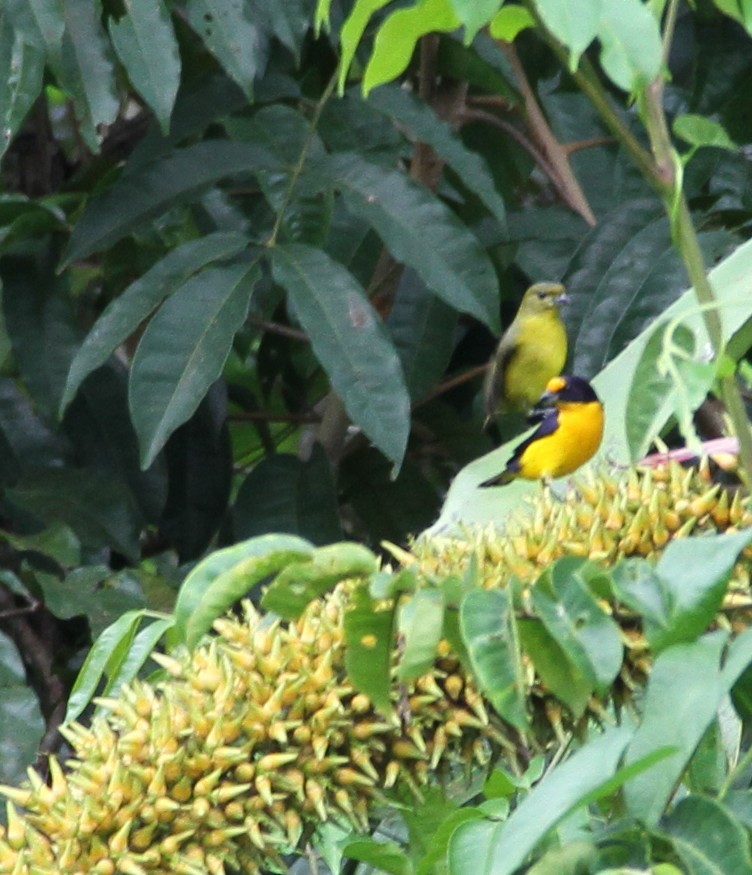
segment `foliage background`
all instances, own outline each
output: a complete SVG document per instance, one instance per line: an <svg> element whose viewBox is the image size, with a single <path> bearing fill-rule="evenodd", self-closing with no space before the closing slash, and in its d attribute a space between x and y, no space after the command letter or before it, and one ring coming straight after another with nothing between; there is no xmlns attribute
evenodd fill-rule
<svg viewBox="0 0 752 875"><path fill-rule="evenodd" d="M360 82L388 38L389 10L374 10L344 82L339 29L352 4L331 2L331 30L315 28L314 2L191 0L184 1L11 0L0 9L0 276L3 282L0 345L0 467L1 777L15 782L39 749L53 750L70 686L95 636L129 609L169 609L188 567L211 548L274 530L296 533L322 545L347 535L375 547L385 538L398 543L435 521L450 480L465 464L490 449L478 398L482 368L529 281L562 279L574 300L566 315L571 347L569 369L591 378L664 312L688 285L661 203L543 40L524 30L511 47L480 31L436 24L449 5L420 3L401 24L406 70L364 97ZM714 117L729 136L692 154L683 182L708 268L749 239L752 205L750 165L752 54L741 6L700 2L694 10L679 7L664 103L670 118L689 113ZM609 83L609 95L637 137L645 139L626 93ZM749 346L744 326L734 337L736 358Z"/></svg>

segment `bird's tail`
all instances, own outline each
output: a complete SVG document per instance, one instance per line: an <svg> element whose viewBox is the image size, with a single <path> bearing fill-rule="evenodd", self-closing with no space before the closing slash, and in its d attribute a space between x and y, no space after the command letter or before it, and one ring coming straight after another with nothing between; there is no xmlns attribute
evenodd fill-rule
<svg viewBox="0 0 752 875"><path fill-rule="evenodd" d="M514 480L517 475L515 471L507 469L499 474L480 483L478 487L482 488L494 486L502 486L507 484Z"/></svg>

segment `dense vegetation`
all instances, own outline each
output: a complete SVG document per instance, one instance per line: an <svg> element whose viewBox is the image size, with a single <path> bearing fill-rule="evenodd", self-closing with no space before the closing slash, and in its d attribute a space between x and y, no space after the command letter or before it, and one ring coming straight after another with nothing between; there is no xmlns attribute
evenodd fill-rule
<svg viewBox="0 0 752 875"><path fill-rule="evenodd" d="M493 447L483 428L479 392L484 363L529 281L562 279L569 291L570 370L593 379L608 407L603 457L613 464L637 458L673 426L689 443L724 431L718 415L691 417L711 387L723 400L741 444L742 467L752 471L752 453L735 371L749 349L752 202L750 84L752 80L751 21L745 3L537 0L526 5L470 0L422 0L415 4L290 0L124 0L10 0L0 8L0 275L3 299L0 338L0 686L0 776L15 784L39 751L54 752L72 683L99 633L116 623L87 665L85 706L102 671L112 687L138 670L169 627L180 584L196 560L217 548L274 531L300 536L319 547L349 537L376 549L384 539L400 544L441 518L436 533L497 519L519 501L525 485L479 494L476 484L499 466L499 453L465 467ZM747 764L746 716L738 695L740 746L725 759L720 730L710 729L699 753L717 770L690 785L725 797ZM742 797L735 810L714 808L749 859ZM720 602L713 597L686 638L706 660L704 631ZM603 871L602 859L584 852L565 871ZM543 761L534 767L497 796L523 795ZM639 871L672 855L645 852L626 863ZM405 873L411 864L395 853L391 870ZM720 572L698 587L716 594ZM679 856L691 872L715 871ZM746 872L734 855L723 872ZM725 695L737 674L713 687Z"/></svg>

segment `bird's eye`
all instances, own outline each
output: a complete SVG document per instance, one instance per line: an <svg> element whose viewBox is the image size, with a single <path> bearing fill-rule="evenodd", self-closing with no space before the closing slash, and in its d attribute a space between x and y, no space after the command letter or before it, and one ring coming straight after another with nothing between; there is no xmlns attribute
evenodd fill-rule
<svg viewBox="0 0 752 875"><path fill-rule="evenodd" d="M543 291L539 291L538 294L538 298L541 300L545 300L547 296L547 292Z"/></svg>

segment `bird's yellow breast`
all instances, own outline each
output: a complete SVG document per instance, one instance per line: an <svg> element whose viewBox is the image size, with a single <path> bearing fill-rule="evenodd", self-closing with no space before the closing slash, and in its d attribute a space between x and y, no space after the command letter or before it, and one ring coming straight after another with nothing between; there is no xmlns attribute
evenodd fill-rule
<svg viewBox="0 0 752 875"><path fill-rule="evenodd" d="M519 476L527 479L556 478L570 474L591 458L597 450L602 438L604 422L603 408L600 402L582 403L572 403L562 402L557 405L558 426L554 432L531 443L524 451L520 459Z"/></svg>
<svg viewBox="0 0 752 875"><path fill-rule="evenodd" d="M509 362L504 375L504 397L508 404L515 407L532 407L543 392L549 379L562 371L566 360L567 350L566 330L555 309L550 309L543 312L523 317L520 321L515 342L515 351Z"/></svg>

